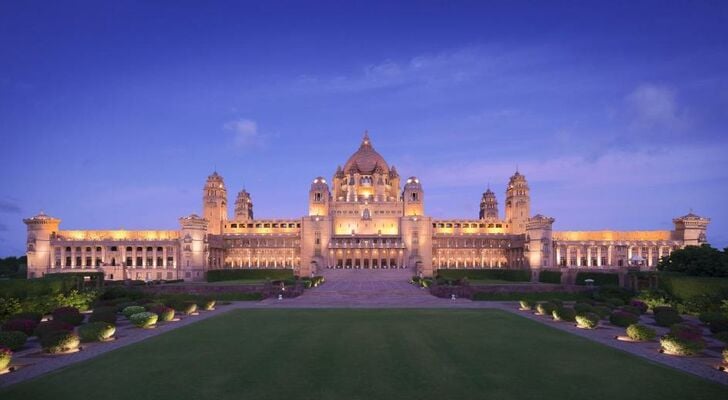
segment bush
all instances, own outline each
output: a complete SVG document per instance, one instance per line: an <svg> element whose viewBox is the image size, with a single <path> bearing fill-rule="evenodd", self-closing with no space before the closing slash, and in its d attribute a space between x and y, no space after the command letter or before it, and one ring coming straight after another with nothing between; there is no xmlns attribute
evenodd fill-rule
<svg viewBox="0 0 728 400"><path fill-rule="evenodd" d="M562 275L561 271L555 271L541 270L539 276L539 282L543 283L547 283L560 284Z"/></svg>
<svg viewBox="0 0 728 400"><path fill-rule="evenodd" d="M620 307L620 310L626 312L628 312L638 316L641 314L639 309L635 307L627 305Z"/></svg>
<svg viewBox="0 0 728 400"><path fill-rule="evenodd" d="M93 322L91 323L85 324L79 327L78 332L81 341L85 342L108 341L114 334L116 329L114 325L106 322Z"/></svg>
<svg viewBox="0 0 728 400"><path fill-rule="evenodd" d="M689 276L677 274L669 274L660 274L660 287L669 295L681 301L702 296L717 297L721 297L725 298L728 291L728 278L719 278L707 277Z"/></svg>
<svg viewBox="0 0 728 400"><path fill-rule="evenodd" d="M672 334L664 335L660 340L661 348L667 353L677 355L683 355L685 356L698 354L704 349L705 345L704 341L701 339L695 340L679 337Z"/></svg>
<svg viewBox="0 0 728 400"><path fill-rule="evenodd" d="M200 301L199 307L203 308L202 309L207 311L214 310L216 302L215 300L206 300L201 302Z"/></svg>
<svg viewBox="0 0 728 400"><path fill-rule="evenodd" d="M64 322L68 323L72 325L77 326L81 324L85 318L85 316L81 314L77 308L73 307L62 307L56 309L52 312L53 320Z"/></svg>
<svg viewBox="0 0 728 400"><path fill-rule="evenodd" d="M635 308L640 312L638 313L642 314L646 313L648 309L648 304L640 300L631 300L628 305Z"/></svg>
<svg viewBox="0 0 728 400"><path fill-rule="evenodd" d="M7 369L12 359L12 353L11 349L2 347L0 345L0 371Z"/></svg>
<svg viewBox="0 0 728 400"><path fill-rule="evenodd" d="M657 267L660 271L683 273L687 275L711 277L728 277L728 251L721 251L706 244L701 246L689 246L673 251L667 256L662 258Z"/></svg>
<svg viewBox="0 0 728 400"><path fill-rule="evenodd" d="M129 307L137 307L140 305L135 301L124 301L126 302L121 302L117 303L116 308L117 311L123 313L123 310Z"/></svg>
<svg viewBox="0 0 728 400"><path fill-rule="evenodd" d="M724 343L728 344L728 331L724 331L713 335L718 340Z"/></svg>
<svg viewBox="0 0 728 400"><path fill-rule="evenodd" d="M639 319L637 315L619 310L612 313L609 318L610 323L617 326L626 328L630 325L638 323Z"/></svg>
<svg viewBox="0 0 728 400"><path fill-rule="evenodd" d="M676 310L669 308L671 309L662 309L655 313L654 316L655 321L659 326L668 327L675 324L679 323L683 321L683 319Z"/></svg>
<svg viewBox="0 0 728 400"><path fill-rule="evenodd" d="M187 315L191 315L197 312L197 306L196 302L192 301L188 301L182 303L181 311L185 314Z"/></svg>
<svg viewBox="0 0 728 400"><path fill-rule="evenodd" d="M599 315L591 312L579 315L576 315L575 319L577 324L577 327L585 329L594 329L598 326L600 319Z"/></svg>
<svg viewBox="0 0 728 400"><path fill-rule="evenodd" d="M62 321L53 320L49 321L42 322L34 329L34 335L41 338L50 334L61 331L66 332L71 332L74 330L74 326L68 323Z"/></svg>
<svg viewBox="0 0 728 400"><path fill-rule="evenodd" d="M639 324L632 324L627 327L626 332L627 336L633 340L638 341L648 341L653 340L656 336L656 331L653 329L647 326Z"/></svg>
<svg viewBox="0 0 728 400"><path fill-rule="evenodd" d="M163 322L168 322L173 320L175 315L175 309L162 305L149 310L158 315L158 321Z"/></svg>
<svg viewBox="0 0 728 400"><path fill-rule="evenodd" d="M559 299L553 299L549 301L555 308L563 307L563 301Z"/></svg>
<svg viewBox="0 0 728 400"><path fill-rule="evenodd" d="M661 290L646 290L639 293L638 299L646 303L649 309L653 309L657 307L664 306L669 306L670 301L669 296L665 291Z"/></svg>
<svg viewBox="0 0 728 400"><path fill-rule="evenodd" d="M695 338L702 338L703 334L703 331L701 327L687 322L675 324L670 327L670 333L675 335L682 336L689 336Z"/></svg>
<svg viewBox="0 0 728 400"><path fill-rule="evenodd" d="M516 269L480 269L476 270L470 269L444 269L437 272L437 278L442 279L456 281L465 278L472 280L497 280L523 282L528 282L531 278L530 270Z"/></svg>
<svg viewBox="0 0 728 400"><path fill-rule="evenodd" d="M711 322L718 320L728 320L728 316L724 315L722 312L714 311L708 311L699 314L699 320L705 324L709 326Z"/></svg>
<svg viewBox="0 0 728 400"><path fill-rule="evenodd" d="M32 336L35 329L38 325L35 321L30 320L26 319L13 319L5 322L2 326L2 331L19 331L24 333L28 336Z"/></svg>
<svg viewBox="0 0 728 400"><path fill-rule="evenodd" d="M552 313L556 308L556 307L553 303L549 302L541 302L536 305L536 313L539 315L552 315Z"/></svg>
<svg viewBox="0 0 728 400"><path fill-rule="evenodd" d="M72 332L64 331L57 331L48 334L40 338L41 347L47 352L53 354L65 352L74 350L78 348L80 344L80 339L78 335Z"/></svg>
<svg viewBox="0 0 728 400"><path fill-rule="evenodd" d="M22 319L34 321L36 324L40 323L43 317L43 314L34 312L21 312L12 316L11 319Z"/></svg>
<svg viewBox="0 0 728 400"><path fill-rule="evenodd" d="M154 326L157 322L158 318L157 314L149 312L143 312L131 315L130 319L132 323L136 326L140 328L148 328Z"/></svg>
<svg viewBox="0 0 728 400"><path fill-rule="evenodd" d="M22 310L20 301L15 298L4 298L0 297L0 321L4 321L6 319L10 316L18 313Z"/></svg>
<svg viewBox="0 0 728 400"><path fill-rule="evenodd" d="M143 307L141 306L127 306L129 307L125 307L122 311L122 314L128 319L130 319L133 315L145 312L147 310Z"/></svg>
<svg viewBox="0 0 728 400"><path fill-rule="evenodd" d="M575 279L575 283L578 285L586 285L585 280L590 279L594 280L594 286L616 285L615 286L619 284L618 275L615 273L589 272L578 272Z"/></svg>
<svg viewBox="0 0 728 400"><path fill-rule="evenodd" d="M609 317L612 313L612 309L606 306L594 306L591 311L598 315L601 319L605 319Z"/></svg>
<svg viewBox="0 0 728 400"><path fill-rule="evenodd" d="M109 311L105 310L99 311L95 310L90 316L88 321L93 323L94 322L105 322L111 324L115 324L117 320L117 314L115 309Z"/></svg>
<svg viewBox="0 0 728 400"><path fill-rule="evenodd" d="M618 298L610 298L606 300L606 303L610 306L615 308L624 306L626 304L625 303L622 299Z"/></svg>
<svg viewBox="0 0 728 400"><path fill-rule="evenodd" d="M589 304L585 303L577 303L574 305L574 309L577 314L583 314L588 312L592 312L593 307Z"/></svg>
<svg viewBox="0 0 728 400"><path fill-rule="evenodd" d="M207 272L207 282L213 282L235 280L279 280L294 279L293 269L232 269L230 270L212 270Z"/></svg>
<svg viewBox="0 0 728 400"><path fill-rule="evenodd" d="M722 332L727 332L728 330L728 320L714 320L709 326L710 331L715 334Z"/></svg>
<svg viewBox="0 0 728 400"><path fill-rule="evenodd" d="M14 351L16 351L23 347L27 341L28 335L20 331L0 331L0 347L4 347Z"/></svg>
<svg viewBox="0 0 728 400"><path fill-rule="evenodd" d="M28 279L20 279L0 280L0 297L7 298L15 298L21 300L28 298L35 298L43 296L50 296L68 292L76 287L77 281L75 277L56 277L52 278Z"/></svg>
<svg viewBox="0 0 728 400"><path fill-rule="evenodd" d="M727 348L722 351L723 362L726 364L728 364L728 348Z"/></svg>
<svg viewBox="0 0 728 400"><path fill-rule="evenodd" d="M522 310L532 310L534 307L534 302L529 300L520 300L519 302Z"/></svg>
<svg viewBox="0 0 728 400"><path fill-rule="evenodd" d="M555 320L560 321L575 322L576 312L573 308L560 307L553 310L552 315Z"/></svg>

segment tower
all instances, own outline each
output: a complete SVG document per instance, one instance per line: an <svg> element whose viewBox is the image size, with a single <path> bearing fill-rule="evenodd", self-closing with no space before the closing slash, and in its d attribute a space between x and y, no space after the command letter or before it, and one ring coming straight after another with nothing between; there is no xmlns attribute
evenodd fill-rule
<svg viewBox="0 0 728 400"><path fill-rule="evenodd" d="M525 176L516 171L509 181L506 192L506 202L505 217L506 221L510 226L510 232L516 234L523 234L526 230L526 224L530 216L530 199L529 188Z"/></svg>
<svg viewBox="0 0 728 400"><path fill-rule="evenodd" d="M195 214L189 216L180 218L180 253L179 274L178 278L183 278L187 280L204 280L204 274L206 269L209 252L207 237L209 222Z"/></svg>
<svg viewBox="0 0 728 400"><path fill-rule="evenodd" d="M309 193L309 216L327 216L329 213L329 204L331 196L328 186L325 179L321 177L316 177L311 185Z"/></svg>
<svg viewBox="0 0 728 400"><path fill-rule="evenodd" d="M419 179L413 176L413 177L408 178L404 187L403 195L404 207L404 216L420 216L424 215L424 193L421 185Z"/></svg>
<svg viewBox="0 0 728 400"><path fill-rule="evenodd" d="M676 240L682 241L683 246L699 246L707 243L707 238L706 233L707 227L710 222L709 218L702 217L690 212L689 214L673 219L673 222L675 226L674 235Z"/></svg>
<svg viewBox="0 0 728 400"><path fill-rule="evenodd" d="M524 253L529 266L532 271L552 266L551 247L552 249L552 226L555 218L546 217L538 213L526 223L526 237ZM536 280L539 277L535 275Z"/></svg>
<svg viewBox="0 0 728 400"><path fill-rule="evenodd" d="M486 191L483 194L480 205L480 209L479 218L482 220L494 220L498 219L498 205L496 197L494 192L488 187Z"/></svg>
<svg viewBox="0 0 728 400"><path fill-rule="evenodd" d="M250 194L244 189L238 193L235 203L235 221L249 221L254 219L253 212L253 205Z"/></svg>
<svg viewBox="0 0 728 400"><path fill-rule="evenodd" d="M227 194L223 178L217 172L213 172L207 179L203 192L203 216L208 222L208 227L207 232L213 234L222 234L222 230L224 223L228 219L227 208Z"/></svg>
<svg viewBox="0 0 728 400"><path fill-rule="evenodd" d="M27 240L26 244L27 266L27 278L38 278L43 276L47 269L52 265L51 256L51 241L57 233L60 225L60 219L50 217L42 212L37 215L23 220L27 227Z"/></svg>

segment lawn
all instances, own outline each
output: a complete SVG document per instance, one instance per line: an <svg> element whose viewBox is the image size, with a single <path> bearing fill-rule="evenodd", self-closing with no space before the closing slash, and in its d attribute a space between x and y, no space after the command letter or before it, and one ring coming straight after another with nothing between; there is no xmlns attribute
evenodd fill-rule
<svg viewBox="0 0 728 400"><path fill-rule="evenodd" d="M486 399L661 399L707 399L728 398L728 388L655 364L523 318L497 310L237 310L219 317L200 322L119 350L50 375L0 391L2 400L27 399L135 399Z"/></svg>

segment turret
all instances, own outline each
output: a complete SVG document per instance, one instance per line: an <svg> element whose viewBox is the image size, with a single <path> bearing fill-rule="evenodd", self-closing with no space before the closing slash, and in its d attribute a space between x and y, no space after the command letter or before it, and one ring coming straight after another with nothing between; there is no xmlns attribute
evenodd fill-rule
<svg viewBox="0 0 728 400"><path fill-rule="evenodd" d="M702 217L690 212L689 214L673 219L673 222L675 226L674 235L675 239L682 242L684 246L698 246L707 243L707 234L706 236L707 227L710 222L709 218Z"/></svg>
<svg viewBox="0 0 728 400"><path fill-rule="evenodd" d="M60 219L50 217L42 212L37 215L23 220L27 227L26 253L27 257L27 278L41 278L51 265L51 241L55 236L59 229Z"/></svg>
<svg viewBox="0 0 728 400"><path fill-rule="evenodd" d="M222 229L226 220L228 220L227 201L227 194L223 178L216 171L208 177L203 192L203 216L208 222L208 232L212 234L222 234Z"/></svg>
<svg viewBox="0 0 728 400"><path fill-rule="evenodd" d="M404 216L420 216L424 215L424 193L421 185L419 179L413 176L407 179L403 192L404 210Z"/></svg>
<svg viewBox="0 0 728 400"><path fill-rule="evenodd" d="M180 228L180 237L181 261L179 264L180 272L180 276L187 280L204 280L204 274L206 270L209 250L207 241L207 237L209 222L195 214L185 217L179 218Z"/></svg>
<svg viewBox="0 0 728 400"><path fill-rule="evenodd" d="M250 194L244 189L238 193L235 204L235 221L249 221L254 219L253 212L253 205Z"/></svg>
<svg viewBox="0 0 728 400"><path fill-rule="evenodd" d="M514 234L523 234L526 230L526 224L530 216L530 197L529 188L525 176L516 171L509 181L506 192L506 201L505 218L510 227L510 232Z"/></svg>
<svg viewBox="0 0 728 400"><path fill-rule="evenodd" d="M551 247L552 249L552 226L555 219L538 214L527 221L526 228L525 256L532 271L537 270L544 267L548 267L552 266ZM537 272L534 278L538 279Z"/></svg>
<svg viewBox="0 0 728 400"><path fill-rule="evenodd" d="M494 192L488 187L486 191L483 194L480 205L480 209L479 218L482 220L494 220L498 219L499 212L498 211L498 205L496 197Z"/></svg>
<svg viewBox="0 0 728 400"><path fill-rule="evenodd" d="M329 206L331 195L325 179L321 177L318 177L313 180L309 193L309 216L327 216L329 213Z"/></svg>

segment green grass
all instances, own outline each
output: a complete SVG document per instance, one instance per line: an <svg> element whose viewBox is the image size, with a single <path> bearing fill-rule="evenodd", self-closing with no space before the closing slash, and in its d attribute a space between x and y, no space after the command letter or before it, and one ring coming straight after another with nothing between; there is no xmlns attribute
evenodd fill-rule
<svg viewBox="0 0 728 400"><path fill-rule="evenodd" d="M640 399L715 399L728 397L728 388L652 363L509 313L495 310L239 310L185 327L0 392L2 400L39 399L217 399L534 399Z"/></svg>
<svg viewBox="0 0 728 400"><path fill-rule="evenodd" d="M538 301L560 300L565 301L574 301L592 299L588 292L569 293L565 292L527 292L523 293L513 292L507 292L505 293L475 293L473 300L488 301L517 301L521 300Z"/></svg>

